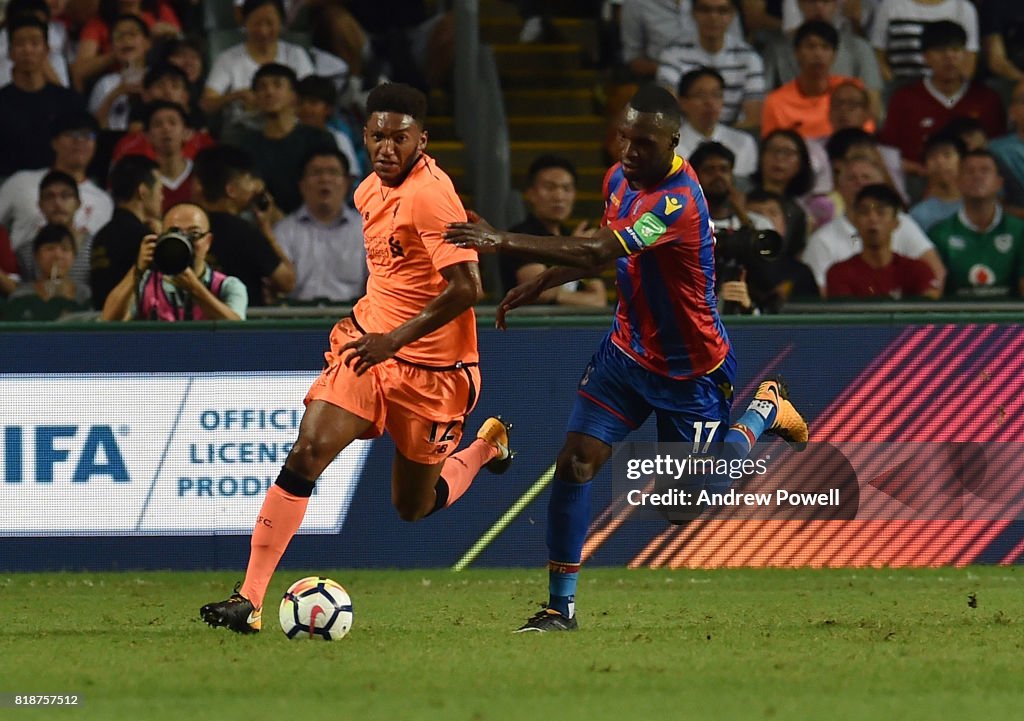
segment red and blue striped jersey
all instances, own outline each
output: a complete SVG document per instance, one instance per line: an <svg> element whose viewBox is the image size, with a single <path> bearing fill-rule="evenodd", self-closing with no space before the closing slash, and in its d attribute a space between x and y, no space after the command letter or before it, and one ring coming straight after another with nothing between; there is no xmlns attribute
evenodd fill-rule
<svg viewBox="0 0 1024 721"><path fill-rule="evenodd" d="M606 204L601 226L611 228L628 254L617 259L618 300L610 339L631 358L650 371L676 380L704 376L723 363L731 345L717 309L715 286L714 241L708 206L693 169L677 155L669 173L653 190L632 190L618 163L606 173L603 189Z"/></svg>

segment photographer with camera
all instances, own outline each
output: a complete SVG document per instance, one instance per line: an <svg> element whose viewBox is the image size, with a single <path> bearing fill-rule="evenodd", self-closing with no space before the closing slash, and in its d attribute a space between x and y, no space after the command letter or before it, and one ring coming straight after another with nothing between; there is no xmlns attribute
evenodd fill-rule
<svg viewBox="0 0 1024 721"><path fill-rule="evenodd" d="M735 157L731 150L720 143L710 142L699 146L688 160L696 172L707 202L715 233L716 278L722 314L778 313L787 299L795 295L818 296L809 270L783 251L783 239L770 219L754 212L747 212L745 197L735 186L733 172Z"/></svg>
<svg viewBox="0 0 1024 721"><path fill-rule="evenodd" d="M163 219L164 232L159 235L149 235L143 239L135 265L109 294L103 308L102 320L147 320L170 321L201 320L245 320L248 303L248 294L245 286L239 279L213 270L205 261L213 239L208 216L199 206L186 202L168 210Z"/></svg>

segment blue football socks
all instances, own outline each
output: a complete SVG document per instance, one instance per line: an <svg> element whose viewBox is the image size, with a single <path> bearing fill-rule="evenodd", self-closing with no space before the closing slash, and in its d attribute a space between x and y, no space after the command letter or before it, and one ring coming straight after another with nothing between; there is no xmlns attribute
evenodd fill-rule
<svg viewBox="0 0 1024 721"><path fill-rule="evenodd" d="M581 558L590 518L590 499L592 482L579 483L569 483L556 478L553 482L548 509L547 543L549 551L549 607L570 618L574 615L574 601Z"/></svg>

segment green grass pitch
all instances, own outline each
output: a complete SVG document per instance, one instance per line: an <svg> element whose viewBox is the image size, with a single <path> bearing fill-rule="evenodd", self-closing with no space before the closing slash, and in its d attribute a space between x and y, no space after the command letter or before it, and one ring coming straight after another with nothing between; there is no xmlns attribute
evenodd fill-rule
<svg viewBox="0 0 1024 721"><path fill-rule="evenodd" d="M0 693L81 693L80 708L0 708L0 719L66 719L211 721L281 719L536 721L664 719L928 719L1021 719L1024 715L1024 571L1018 567L926 570L764 570L674 571L584 569L578 594L581 630L575 634L515 635L511 633L547 594L542 570L400 571L318 571L343 583L353 596L355 619L352 633L341 642L288 641L278 629L276 602L287 585L307 573L282 570L274 577L261 635L244 637L206 627L197 617L198 606L228 594L236 575L203 573L0 574Z"/></svg>

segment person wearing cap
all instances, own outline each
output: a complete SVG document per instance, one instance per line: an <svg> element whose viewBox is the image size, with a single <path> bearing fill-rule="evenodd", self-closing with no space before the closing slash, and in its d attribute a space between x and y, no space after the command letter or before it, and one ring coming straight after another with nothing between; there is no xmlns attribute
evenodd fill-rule
<svg viewBox="0 0 1024 721"><path fill-rule="evenodd" d="M920 38L925 62L932 76L923 78L901 88L894 93L889 103L886 121L879 137L882 143L900 148L905 170L924 176L923 156L925 143L929 136L945 127L955 118L972 117L979 121L989 137L997 137L1005 133L1006 117L1002 101L997 93L980 82L972 82L967 69L966 33L963 27L951 21L944 20L926 25Z"/></svg>
<svg viewBox="0 0 1024 721"><path fill-rule="evenodd" d="M9 52L12 63L11 82L0 89L0 177L10 176L17 171L43 167L52 163L53 153L44 130L51 126L58 115L71 111L84 110L84 101L77 93L47 80L46 73L48 54L47 24L31 13L9 18L5 28L9 42Z"/></svg>
<svg viewBox="0 0 1024 721"><path fill-rule="evenodd" d="M86 176L86 170L95 152L98 127L94 117L83 109L76 112L59 116L54 123L50 144L54 158L52 165L35 170L22 170L9 177L0 188L0 224L10 227L11 245L16 252L23 246L30 243L45 222L39 207L39 189L42 178L53 169L70 175L77 183L81 204L74 217L72 230L92 236L111 219L113 204L108 194ZM1 118L8 113L0 113Z"/></svg>

